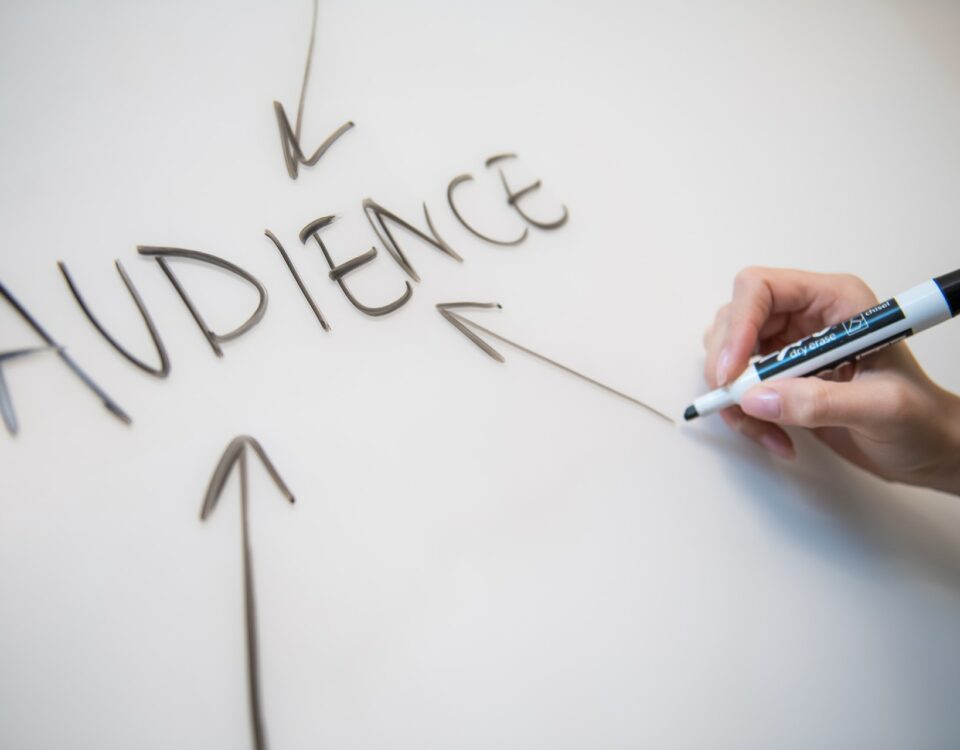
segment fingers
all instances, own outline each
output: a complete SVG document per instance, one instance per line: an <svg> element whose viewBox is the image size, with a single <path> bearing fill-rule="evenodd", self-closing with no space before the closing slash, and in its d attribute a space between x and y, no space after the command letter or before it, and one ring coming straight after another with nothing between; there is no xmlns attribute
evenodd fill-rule
<svg viewBox="0 0 960 750"><path fill-rule="evenodd" d="M773 313L766 321L761 328L759 335L762 348L762 342L781 335L785 332L789 321L789 314L785 313Z"/></svg>
<svg viewBox="0 0 960 750"><path fill-rule="evenodd" d="M836 323L876 303L876 295L859 279L850 275L820 274L794 270L749 267L736 274L731 302L719 309L712 324L703 335L706 352L704 377L712 389L728 384L748 366L751 355L758 351L781 347L824 326ZM796 455L792 440L779 425L798 425L807 427L844 426L877 434L890 425L890 414L906 407L903 393L895 393L891 381L826 383L817 377L800 380L785 380L755 389L745 396L741 408L736 407L720 413L729 426L779 456L789 458ZM850 378L850 372L844 372L840 380Z"/></svg>
<svg viewBox="0 0 960 750"><path fill-rule="evenodd" d="M745 414L767 422L811 428L832 427L845 427L878 440L889 438L893 432L921 408L915 389L907 378L892 376L860 379L847 382L830 382L816 377L783 379L753 388L742 397L741 406Z"/></svg>
<svg viewBox="0 0 960 750"><path fill-rule="evenodd" d="M770 274L759 269L745 269L736 276L734 283L734 295L729 307L726 326L717 355L715 376L718 385L724 385L737 376L746 368L750 356L757 345L761 332L774 310L774 293L768 281Z"/></svg>
<svg viewBox="0 0 960 750"><path fill-rule="evenodd" d="M795 457L796 453L792 440L783 429L776 425L756 419L745 414L740 407L733 407L719 413L729 427L757 443L773 454L786 459L791 459Z"/></svg>
<svg viewBox="0 0 960 750"><path fill-rule="evenodd" d="M743 371L761 339L779 336L789 331L791 317L799 318L808 330L801 331L798 336L806 335L826 323L834 323L874 303L877 299L862 281L853 276L809 273L795 270L752 267L743 270L735 277L733 299L718 312L713 325L705 336L706 349L705 378L712 388L727 384Z"/></svg>

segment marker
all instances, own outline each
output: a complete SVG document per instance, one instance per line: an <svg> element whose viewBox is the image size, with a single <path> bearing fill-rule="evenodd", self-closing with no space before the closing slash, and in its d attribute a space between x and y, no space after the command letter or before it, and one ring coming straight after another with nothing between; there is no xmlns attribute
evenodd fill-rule
<svg viewBox="0 0 960 750"><path fill-rule="evenodd" d="M755 361L733 382L699 397L684 411L684 419L688 421L700 416L705 416L737 404L748 390L765 381L819 374L860 358L957 315L960 311L960 269L923 283L835 325L830 326Z"/></svg>

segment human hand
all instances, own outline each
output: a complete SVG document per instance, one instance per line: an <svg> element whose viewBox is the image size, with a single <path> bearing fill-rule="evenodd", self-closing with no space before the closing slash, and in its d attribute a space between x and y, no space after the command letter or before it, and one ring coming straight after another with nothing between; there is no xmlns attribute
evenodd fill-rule
<svg viewBox="0 0 960 750"><path fill-rule="evenodd" d="M784 459L796 455L793 441L781 425L806 427L843 458L887 480L932 487L960 495L960 397L939 387L925 374L903 341L821 376L770 381L747 391L739 405L720 412L727 425ZM705 378L712 389L728 384L748 366L751 355L772 353L815 331L837 323L878 303L875 295L863 281L854 276L755 267L742 270L735 278L732 302L722 307L703 337L706 350Z"/></svg>

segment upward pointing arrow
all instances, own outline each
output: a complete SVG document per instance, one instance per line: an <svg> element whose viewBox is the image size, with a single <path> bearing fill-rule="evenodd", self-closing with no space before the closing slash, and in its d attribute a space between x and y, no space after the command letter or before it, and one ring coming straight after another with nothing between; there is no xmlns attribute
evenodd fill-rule
<svg viewBox="0 0 960 750"><path fill-rule="evenodd" d="M226 448L210 480L200 513L200 520L205 521L215 508L227 479L234 465L239 463L244 586L244 599L248 684L251 724L255 750L266 750L267 745L260 701L258 648L257 643L256 611L248 517L247 447L252 448L281 492L290 503L294 503L294 497L280 476L257 440L249 436L237 436Z"/></svg>
<svg viewBox="0 0 960 750"><path fill-rule="evenodd" d="M489 356L499 362L505 362L504 357L471 329L478 330L495 339L608 392L641 407L673 425L674 420L651 406L643 402L528 348L460 315L456 310L467 309L503 309L499 303L458 302L448 302L435 305L443 317Z"/></svg>

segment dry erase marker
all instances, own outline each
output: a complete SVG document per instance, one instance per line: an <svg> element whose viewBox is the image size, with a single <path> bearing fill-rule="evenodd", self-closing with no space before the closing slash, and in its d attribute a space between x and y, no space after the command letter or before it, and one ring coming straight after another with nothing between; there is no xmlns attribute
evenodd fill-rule
<svg viewBox="0 0 960 750"><path fill-rule="evenodd" d="M817 332L755 361L729 385L712 391L698 398L683 412L686 420L708 415L739 403L746 391L765 381L819 374L852 361L960 314L960 269L925 282L844 321Z"/></svg>

